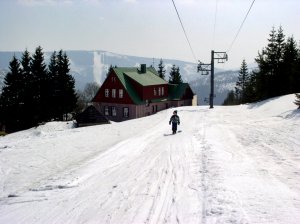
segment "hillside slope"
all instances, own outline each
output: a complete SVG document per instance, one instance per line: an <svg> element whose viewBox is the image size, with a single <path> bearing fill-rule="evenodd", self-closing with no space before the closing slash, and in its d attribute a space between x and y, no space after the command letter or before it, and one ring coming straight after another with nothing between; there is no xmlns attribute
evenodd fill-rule
<svg viewBox="0 0 300 224"><path fill-rule="evenodd" d="M256 104L237 106L208 108L204 107L178 107L178 113L181 119L180 132L173 136L168 121L173 109L167 110L145 118L120 123L75 129L71 129L72 123L55 122L0 138L0 223L283 223L298 223L300 219L300 189L299 185L300 163L300 114L293 103L294 95L288 95Z"/></svg>

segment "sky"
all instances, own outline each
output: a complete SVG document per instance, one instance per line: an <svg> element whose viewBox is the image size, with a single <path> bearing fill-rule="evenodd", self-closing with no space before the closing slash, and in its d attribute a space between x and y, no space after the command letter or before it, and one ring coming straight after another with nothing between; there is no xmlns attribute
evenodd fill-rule
<svg viewBox="0 0 300 224"><path fill-rule="evenodd" d="M267 40L273 27L277 30L281 25L287 38L293 35L299 44L300 32L299 26L300 16L299 10L300 6L300 0L256 0L253 5L249 14L235 41L233 42L253 0L174 0L177 9L188 38L190 45L188 43L175 10L172 0L0 0L0 51L23 51L27 49L32 52L40 45L45 51L64 50L103 50L121 54L154 58L177 59L195 63L199 60L205 63L210 63L211 50L218 52L228 52L228 61L220 66L226 68L239 68L244 58L248 64L253 63L256 56L267 44Z"/></svg>

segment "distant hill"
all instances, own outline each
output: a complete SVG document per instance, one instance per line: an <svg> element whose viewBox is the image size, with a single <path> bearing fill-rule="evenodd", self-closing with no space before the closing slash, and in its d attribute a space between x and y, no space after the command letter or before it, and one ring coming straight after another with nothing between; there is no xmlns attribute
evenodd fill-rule
<svg viewBox="0 0 300 224"><path fill-rule="evenodd" d="M86 83L95 81L100 84L104 81L109 67L111 65L121 67L130 67L134 66L138 67L141 64L153 65L157 69L160 58L151 58L131 56L118 54L105 51L98 50L96 51L67 51L67 54L70 60L71 73L76 81L76 89L83 89ZM198 94L198 101L201 105L205 104L204 99L208 97L210 92L210 76L203 76L199 73L197 73L197 64L178 60L167 59L163 59L164 64L167 71L165 75L168 81L169 71L173 64L179 67L184 82L189 82L195 94ZM215 91L216 97L214 103L217 105L222 104L229 90L232 90L236 81L238 73L237 71L225 71L221 69L215 68ZM0 88L3 84L3 79L8 70L9 63L13 56L14 55L20 59L23 52L0 52ZM48 64L50 57L53 52L44 52L45 62Z"/></svg>

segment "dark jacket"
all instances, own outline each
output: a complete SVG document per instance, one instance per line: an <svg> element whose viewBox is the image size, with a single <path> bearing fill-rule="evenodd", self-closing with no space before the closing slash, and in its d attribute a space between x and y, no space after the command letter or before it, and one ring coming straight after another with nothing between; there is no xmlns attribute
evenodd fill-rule
<svg viewBox="0 0 300 224"><path fill-rule="evenodd" d="M173 123L180 124L180 119L178 115L172 115L170 119L169 124Z"/></svg>

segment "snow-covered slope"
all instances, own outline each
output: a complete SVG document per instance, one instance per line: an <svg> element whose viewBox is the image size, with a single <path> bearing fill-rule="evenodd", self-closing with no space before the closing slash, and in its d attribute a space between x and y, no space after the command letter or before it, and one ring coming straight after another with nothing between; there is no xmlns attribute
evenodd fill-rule
<svg viewBox="0 0 300 224"><path fill-rule="evenodd" d="M179 107L178 111L181 121L178 134L172 136L168 121L173 109L160 112L155 115L125 122L82 128L72 128L72 123L57 122L13 134L0 138L0 223L268 223L297 224L300 219L300 112L293 103L295 95L288 95L255 104L247 105L209 108L205 106L195 107Z"/></svg>

